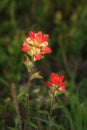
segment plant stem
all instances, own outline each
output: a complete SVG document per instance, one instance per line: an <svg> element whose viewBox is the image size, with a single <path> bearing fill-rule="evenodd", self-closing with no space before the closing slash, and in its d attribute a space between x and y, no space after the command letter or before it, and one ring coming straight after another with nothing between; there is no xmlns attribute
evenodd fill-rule
<svg viewBox="0 0 87 130"><path fill-rule="evenodd" d="M54 94L53 97L50 98L50 104L51 102L50 108L49 119L48 130L51 130L52 126L51 125L52 114L55 101Z"/></svg>
<svg viewBox="0 0 87 130"><path fill-rule="evenodd" d="M21 130L22 130L21 119L19 108L18 101L17 101L16 88L14 83L11 83L11 91L13 100L15 107L16 112L19 120L17 127Z"/></svg>
<svg viewBox="0 0 87 130"><path fill-rule="evenodd" d="M30 81L32 73L32 68L30 72L29 71L29 76L28 81L26 85L26 89L25 87L26 91L25 98L25 119L24 126L24 130L28 130L27 121L28 123L29 117L29 95Z"/></svg>

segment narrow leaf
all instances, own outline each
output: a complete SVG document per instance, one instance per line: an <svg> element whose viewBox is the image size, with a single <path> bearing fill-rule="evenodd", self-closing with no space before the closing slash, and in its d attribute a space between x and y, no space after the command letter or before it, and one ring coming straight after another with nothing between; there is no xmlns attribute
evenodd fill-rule
<svg viewBox="0 0 87 130"><path fill-rule="evenodd" d="M34 79L39 78L40 79L44 78L38 73L40 72L37 72L33 74L32 73L31 80Z"/></svg>
<svg viewBox="0 0 87 130"><path fill-rule="evenodd" d="M38 129L38 127L36 126L37 125L31 122L27 123L32 127L36 129Z"/></svg>
<svg viewBox="0 0 87 130"><path fill-rule="evenodd" d="M37 111L42 114L49 115L49 112L47 111L41 110Z"/></svg>
<svg viewBox="0 0 87 130"><path fill-rule="evenodd" d="M44 119L36 117L33 118L37 120L38 120L47 124L48 124L48 121Z"/></svg>

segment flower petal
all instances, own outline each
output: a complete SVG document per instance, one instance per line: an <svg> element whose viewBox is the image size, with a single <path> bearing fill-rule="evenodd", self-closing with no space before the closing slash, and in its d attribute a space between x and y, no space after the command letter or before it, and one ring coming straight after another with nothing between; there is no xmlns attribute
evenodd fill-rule
<svg viewBox="0 0 87 130"><path fill-rule="evenodd" d="M44 34L43 37L43 42L45 42L49 37L49 35L48 34Z"/></svg>
<svg viewBox="0 0 87 130"><path fill-rule="evenodd" d="M59 76L59 82L61 83L63 81L64 77L63 75L61 76Z"/></svg>
<svg viewBox="0 0 87 130"><path fill-rule="evenodd" d="M35 56L36 61L37 60L40 60L44 57L40 54L39 54Z"/></svg>
<svg viewBox="0 0 87 130"><path fill-rule="evenodd" d="M35 33L35 38L38 43L41 43L42 41L42 32L41 31L37 33Z"/></svg>
<svg viewBox="0 0 87 130"><path fill-rule="evenodd" d="M51 80L53 84L58 84L59 82L59 75L54 73L51 73Z"/></svg>
<svg viewBox="0 0 87 130"><path fill-rule="evenodd" d="M31 40L34 40L35 36L35 33L31 31L29 34Z"/></svg>
<svg viewBox="0 0 87 130"><path fill-rule="evenodd" d="M50 87L51 85L52 87L52 83L48 81L44 83L46 85Z"/></svg>
<svg viewBox="0 0 87 130"><path fill-rule="evenodd" d="M50 54L52 52L51 48L48 47L46 46L42 48L42 52L43 54L47 53Z"/></svg>
<svg viewBox="0 0 87 130"><path fill-rule="evenodd" d="M30 51L29 45L25 42L24 43L22 48L22 52L26 52Z"/></svg>
<svg viewBox="0 0 87 130"><path fill-rule="evenodd" d="M65 90L66 82L62 82L60 85L59 90L63 92L65 92L66 88Z"/></svg>

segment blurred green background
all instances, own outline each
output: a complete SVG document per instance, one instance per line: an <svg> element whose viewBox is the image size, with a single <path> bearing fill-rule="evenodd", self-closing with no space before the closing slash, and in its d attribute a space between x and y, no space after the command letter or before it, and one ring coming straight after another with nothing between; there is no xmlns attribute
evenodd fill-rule
<svg viewBox="0 0 87 130"><path fill-rule="evenodd" d="M45 80L47 80L50 73L54 72L65 75L65 78L67 82L67 86L66 88L68 92L66 94L67 100L71 97L71 99L66 102L70 103L75 104L74 100L79 102L79 106L84 107L81 108L82 114L81 114L82 122L76 124L79 124L83 126L78 128L75 123L74 125L75 127L71 129L66 125L67 130L87 130L87 117L83 115L87 115L87 1L85 0L30 0L1 0L0 3L0 91L0 126L1 130L5 130L5 125L10 124L9 121L12 117L10 111L7 115L8 109L14 109L8 106L11 94L9 85L14 82L18 88L22 84L26 82L27 77L26 70L22 63L23 59L23 55L21 49L22 44L26 37L28 37L30 31L36 32L41 31L49 34L49 46L53 49L52 54L46 55L43 60L36 63L37 69L40 70ZM81 112L79 107L79 114ZM74 120L75 116L71 119ZM77 119L79 119L79 115L78 117ZM61 125L61 120L60 123Z"/></svg>

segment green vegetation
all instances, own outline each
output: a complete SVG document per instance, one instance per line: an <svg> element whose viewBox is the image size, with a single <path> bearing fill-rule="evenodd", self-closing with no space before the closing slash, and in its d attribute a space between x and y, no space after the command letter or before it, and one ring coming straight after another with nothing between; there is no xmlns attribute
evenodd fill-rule
<svg viewBox="0 0 87 130"><path fill-rule="evenodd" d="M28 36L30 31L35 31L33 32L41 31L49 34L49 45L52 49L52 54L46 55L44 59L36 62L36 69L40 71L42 76L44 77L44 81L47 80L50 73L53 72L59 73L64 75L67 82L66 90L65 94L63 94L56 98L56 102L60 105L53 111L52 115L53 117L51 121L51 130L87 130L87 45L86 47L87 41L87 0L75 0L77 1L70 0L64 1L66 0L54 0L56 1L48 0L11 0L13 1L7 0L1 0L0 3L0 63L0 90L1 88L0 95L0 130L17 130L18 120L12 98L11 87L13 83L16 87L17 97L20 108L20 113L21 111L23 117L24 108L23 105L24 101L23 100L24 93L23 88L27 80L28 75L26 68L23 63L24 56L21 51L21 47L27 35ZM30 129L28 130L48 130L47 125L48 125L48 121L47 117L49 116L49 104L47 88L42 80L37 79L34 83L33 81L31 86L30 101L30 119L29 123ZM20 96L19 91L22 91Z"/></svg>

